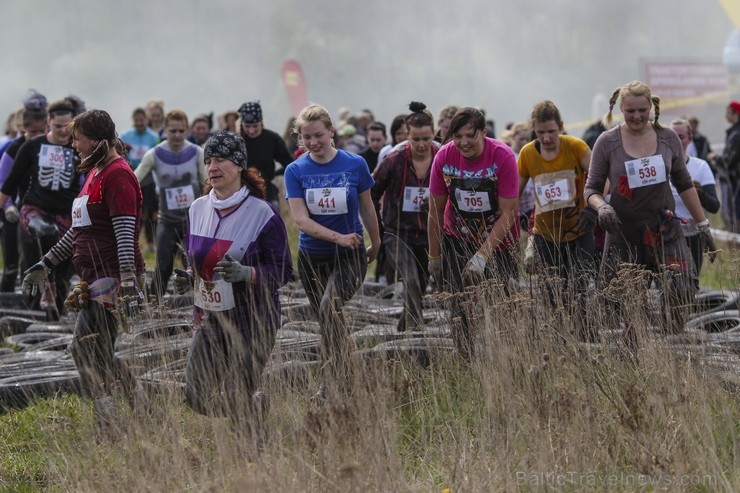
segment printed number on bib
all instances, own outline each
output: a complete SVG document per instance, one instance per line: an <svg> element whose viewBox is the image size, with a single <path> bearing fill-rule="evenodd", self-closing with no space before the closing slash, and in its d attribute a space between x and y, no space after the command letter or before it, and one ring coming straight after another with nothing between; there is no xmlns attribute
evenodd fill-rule
<svg viewBox="0 0 740 493"><path fill-rule="evenodd" d="M630 189L633 189L656 184L662 183L666 181L666 167L662 155L655 155L625 162L625 166Z"/></svg>
<svg viewBox="0 0 740 493"><path fill-rule="evenodd" d="M310 213L316 215L333 215L344 214L348 212L347 199L347 190L343 187L333 187L331 188L316 188L306 190L306 201L307 207Z"/></svg>
<svg viewBox="0 0 740 493"><path fill-rule="evenodd" d="M459 211L471 213L481 213L490 211L491 207L488 192L477 192L457 189L455 192L455 196Z"/></svg>
<svg viewBox="0 0 740 493"><path fill-rule="evenodd" d="M402 211L405 212L420 212L421 208L428 200L428 188L424 187L412 187L408 186L404 188L404 197Z"/></svg>
<svg viewBox="0 0 740 493"><path fill-rule="evenodd" d="M92 223L88 211L87 206L89 195L85 195L74 199L72 207L72 228L90 226Z"/></svg>
<svg viewBox="0 0 740 493"><path fill-rule="evenodd" d="M195 199L192 186L187 186L183 187L177 187L167 188L165 192L168 210L176 210L189 208L192 203Z"/></svg>
<svg viewBox="0 0 740 493"><path fill-rule="evenodd" d="M231 309L235 307L233 288L231 284L223 280L207 281L199 278L195 291L194 301L195 305L205 310L214 311L223 311Z"/></svg>
<svg viewBox="0 0 740 493"><path fill-rule="evenodd" d="M535 195L538 208L538 212L547 212L557 210L574 206L576 201L576 187L575 183L576 175L573 170L562 170L553 172L539 174L533 178Z"/></svg>

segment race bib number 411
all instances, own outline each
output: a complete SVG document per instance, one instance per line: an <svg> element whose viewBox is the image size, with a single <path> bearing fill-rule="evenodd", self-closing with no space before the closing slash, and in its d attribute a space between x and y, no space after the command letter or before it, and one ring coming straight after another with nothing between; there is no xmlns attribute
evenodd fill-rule
<svg viewBox="0 0 740 493"><path fill-rule="evenodd" d="M316 215L334 215L345 214L348 212L347 199L347 190L343 187L331 187L329 188L315 188L306 190L306 201L307 207L310 213Z"/></svg>
<svg viewBox="0 0 740 493"><path fill-rule="evenodd" d="M666 167L662 155L655 155L625 162L625 166L630 189L633 189L656 184L661 183L666 181Z"/></svg>

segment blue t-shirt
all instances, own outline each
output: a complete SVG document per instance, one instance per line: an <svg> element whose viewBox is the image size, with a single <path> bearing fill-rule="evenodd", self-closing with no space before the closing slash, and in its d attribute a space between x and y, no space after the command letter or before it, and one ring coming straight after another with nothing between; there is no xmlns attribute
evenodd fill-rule
<svg viewBox="0 0 740 493"><path fill-rule="evenodd" d="M304 200L309 211L310 218L325 227L342 234L355 233L363 235L362 224L360 220L358 195L372 188L374 183L365 160L359 156L339 149L337 155L328 163L320 164L311 159L309 153L305 153L285 169L285 183L288 199L299 198ZM313 255L331 255L343 249L334 243L315 238L301 231L299 237L299 249Z"/></svg>
<svg viewBox="0 0 740 493"><path fill-rule="evenodd" d="M145 153L150 149L156 146L159 142L159 135L148 128L146 129L144 133L140 134L133 128L131 128L120 134L120 139L131 147L128 152L127 159L134 170L139 165Z"/></svg>

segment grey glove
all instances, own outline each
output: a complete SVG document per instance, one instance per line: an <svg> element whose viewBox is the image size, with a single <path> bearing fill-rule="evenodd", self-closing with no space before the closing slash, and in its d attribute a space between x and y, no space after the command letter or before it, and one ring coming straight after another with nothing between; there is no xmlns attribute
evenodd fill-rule
<svg viewBox="0 0 740 493"><path fill-rule="evenodd" d="M143 293L139 288L135 279L136 278L122 278L120 283L119 300L121 306L121 310L128 321L135 319L141 314L144 297Z"/></svg>
<svg viewBox="0 0 740 493"><path fill-rule="evenodd" d="M219 261L214 269L214 272L220 273L225 281L230 283L241 282L250 282L253 274L251 267L242 264L227 254L223 260Z"/></svg>
<svg viewBox="0 0 740 493"><path fill-rule="evenodd" d="M710 229L710 225L708 220L706 220L697 224L703 252L707 253L710 263L714 262L719 252Z"/></svg>
<svg viewBox="0 0 740 493"><path fill-rule="evenodd" d="M433 280L435 285L438 290L442 290L442 259L440 255L439 257L435 258L428 258L428 268L430 276Z"/></svg>
<svg viewBox="0 0 740 493"><path fill-rule="evenodd" d="M182 295L186 293L193 288L194 284L194 279L192 275L186 271L175 267L173 278L173 285L174 289L177 294Z"/></svg>
<svg viewBox="0 0 740 493"><path fill-rule="evenodd" d="M50 268L41 260L32 266L24 272L24 277L22 283L22 291L27 294L34 296L38 293L40 289L43 289L44 284L47 280L50 270Z"/></svg>
<svg viewBox="0 0 740 493"><path fill-rule="evenodd" d="M14 205L9 205L5 210L5 217L8 222L14 224L18 222L19 218L19 212L16 206Z"/></svg>
<svg viewBox="0 0 740 493"><path fill-rule="evenodd" d="M588 206L583 209L579 215L577 227L579 231L584 232L592 232L597 223L598 219L598 212Z"/></svg>
<svg viewBox="0 0 740 493"><path fill-rule="evenodd" d="M598 223L601 229L610 234L615 234L621 230L621 223L616 212L610 204L603 204L598 210Z"/></svg>

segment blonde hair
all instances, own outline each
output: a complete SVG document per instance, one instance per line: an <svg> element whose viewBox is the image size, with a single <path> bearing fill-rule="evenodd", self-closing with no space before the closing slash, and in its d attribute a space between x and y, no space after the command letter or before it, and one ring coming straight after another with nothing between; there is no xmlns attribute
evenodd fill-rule
<svg viewBox="0 0 740 493"><path fill-rule="evenodd" d="M334 127L332 119L328 111L323 107L317 104L310 104L301 111L295 121L293 132L300 135L302 127L310 122L319 121L329 130L330 130Z"/></svg>
<svg viewBox="0 0 740 493"><path fill-rule="evenodd" d="M657 129L662 127L659 122L660 109L659 104L661 99L657 96L653 96L648 85L640 81L632 81L614 90L609 101L609 109L603 119L604 126L608 129L615 126L613 119L613 109L618 99L623 100L626 96L641 97L646 97L648 101L654 108L655 117L652 123L653 127Z"/></svg>

